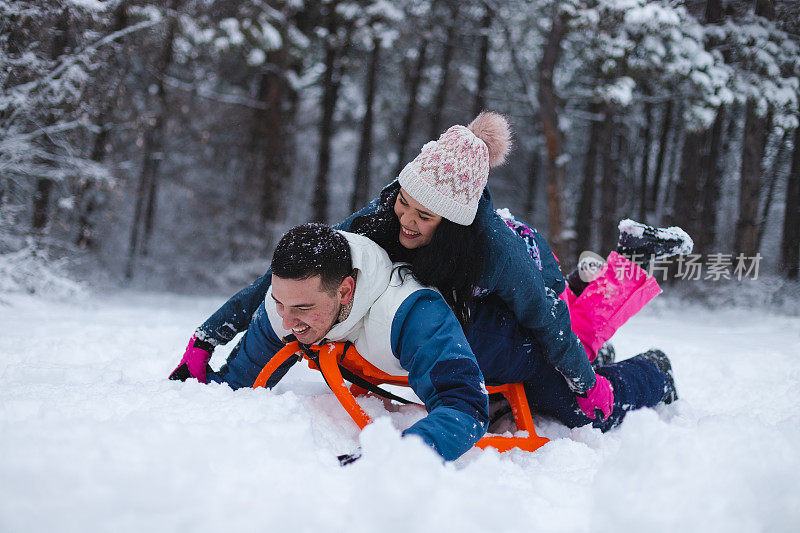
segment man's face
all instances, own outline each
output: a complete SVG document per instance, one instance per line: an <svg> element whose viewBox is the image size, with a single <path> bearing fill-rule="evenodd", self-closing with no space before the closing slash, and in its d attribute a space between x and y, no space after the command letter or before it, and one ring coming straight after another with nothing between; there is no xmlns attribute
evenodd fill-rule
<svg viewBox="0 0 800 533"><path fill-rule="evenodd" d="M313 344L323 339L336 322L342 305L346 304L353 298L354 286L353 278L348 276L334 293L324 290L321 286L321 279L319 275L304 279L295 279L281 278L272 274L272 297L276 303L276 309L283 322L283 327L293 333L299 342L306 344Z"/></svg>

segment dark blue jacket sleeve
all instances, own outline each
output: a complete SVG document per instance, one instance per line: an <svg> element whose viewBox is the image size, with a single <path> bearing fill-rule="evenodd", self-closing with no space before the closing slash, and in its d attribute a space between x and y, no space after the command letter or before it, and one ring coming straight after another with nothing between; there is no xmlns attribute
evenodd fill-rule
<svg viewBox="0 0 800 533"><path fill-rule="evenodd" d="M454 460L470 449L485 433L488 420L488 398L483 377L459 323L439 293L429 290L420 290L408 297L399 308L392 323L391 336L392 348L402 367L409 372L409 384L425 405L428 415L404 431L404 435L418 435L446 460Z"/></svg>
<svg viewBox="0 0 800 533"><path fill-rule="evenodd" d="M199 339L208 342L214 346L226 344L240 332L248 328L254 312L264 300L271 283L271 268L266 273L247 287L238 292L227 301L196 330L196 334ZM334 227L341 230L348 231L354 219L359 216L375 212L379 205L379 198L375 198L363 208L345 219Z"/></svg>
<svg viewBox="0 0 800 533"><path fill-rule="evenodd" d="M247 329L258 306L263 303L268 289L271 283L271 269L247 287L239 291L227 301L196 330L197 337L215 346L228 343L240 332Z"/></svg>
<svg viewBox="0 0 800 533"><path fill-rule="evenodd" d="M226 362L220 370L208 376L209 381L220 383L226 383L232 388L251 387L263 368L284 345L275 333L270 324L263 301L254 314L252 323L238 345L233 349ZM273 387L286 373L298 358L292 357L279 367L266 384L267 388Z"/></svg>
<svg viewBox="0 0 800 533"><path fill-rule="evenodd" d="M546 283L542 271L532 259L522 239L506 226L502 219L493 212L483 219L487 258L480 286L498 295L512 311L520 325L530 330L550 363L563 375L571 389L577 393L585 392L594 385L596 377L583 347L572 329L568 308L565 302L559 298L556 289L563 290L563 276L551 279L551 287ZM546 265L554 262L549 246L542 240L537 240Z"/></svg>
<svg viewBox="0 0 800 533"><path fill-rule="evenodd" d="M344 231L349 231L353 221L358 217L376 212L380 204L380 198L375 198L368 203L365 207L349 216L343 221L332 227Z"/></svg>

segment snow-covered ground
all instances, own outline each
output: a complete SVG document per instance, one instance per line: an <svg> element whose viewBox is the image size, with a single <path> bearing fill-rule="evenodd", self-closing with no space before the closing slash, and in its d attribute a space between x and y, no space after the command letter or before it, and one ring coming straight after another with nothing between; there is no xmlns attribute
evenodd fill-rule
<svg viewBox="0 0 800 533"><path fill-rule="evenodd" d="M224 299L124 293L57 302L20 296L2 296L0 310L0 531L231 531L236 530L389 532L624 531L800 531L800 318L767 314L763 310L710 309L659 299L623 328L615 339L618 355L629 356L656 345L672 357L681 400L670 406L632 413L621 427L607 434L588 428L573 430L539 418L539 432L553 440L535 453L473 450L453 464L444 464L417 440L399 438L398 430L420 415L406 407L380 419L360 434L316 373L298 364L273 392L167 381L194 328ZM362 446L364 458L345 468L339 467L336 457ZM370 414L386 413L381 402L374 398L365 402ZM221 351L211 362L217 367L225 356Z"/></svg>

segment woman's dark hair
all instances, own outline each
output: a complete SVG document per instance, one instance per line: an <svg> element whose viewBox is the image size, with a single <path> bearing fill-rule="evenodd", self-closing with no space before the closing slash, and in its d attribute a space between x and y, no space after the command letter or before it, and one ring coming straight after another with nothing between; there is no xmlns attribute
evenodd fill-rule
<svg viewBox="0 0 800 533"><path fill-rule="evenodd" d="M422 284L435 287L439 290L465 330L469 327L469 310L483 265L483 251L479 243L476 223L464 226L443 218L428 245L415 249L407 249L399 243L400 223L394 211L394 205L400 190L399 182L395 182L382 190L379 209L375 213L361 216L353 220L350 231L368 237L386 250L393 262L406 262L415 278Z"/></svg>

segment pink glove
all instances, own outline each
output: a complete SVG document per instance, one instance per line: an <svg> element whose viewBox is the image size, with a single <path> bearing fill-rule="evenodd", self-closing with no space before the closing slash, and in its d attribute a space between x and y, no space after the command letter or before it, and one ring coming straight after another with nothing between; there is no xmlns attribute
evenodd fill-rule
<svg viewBox="0 0 800 533"><path fill-rule="evenodd" d="M181 361L177 368L170 374L169 379L184 381L190 377L195 378L202 383L206 383L206 378L207 372L211 370L208 362L212 355L206 350L195 345L197 338L195 333L191 338Z"/></svg>
<svg viewBox="0 0 800 533"><path fill-rule="evenodd" d="M607 420L613 410L614 404L614 398L613 387L609 381L598 373L596 376L596 384L585 393L585 397L581 395L576 397L577 402L581 410L591 419L596 419L595 410L601 410L604 416L603 420Z"/></svg>

